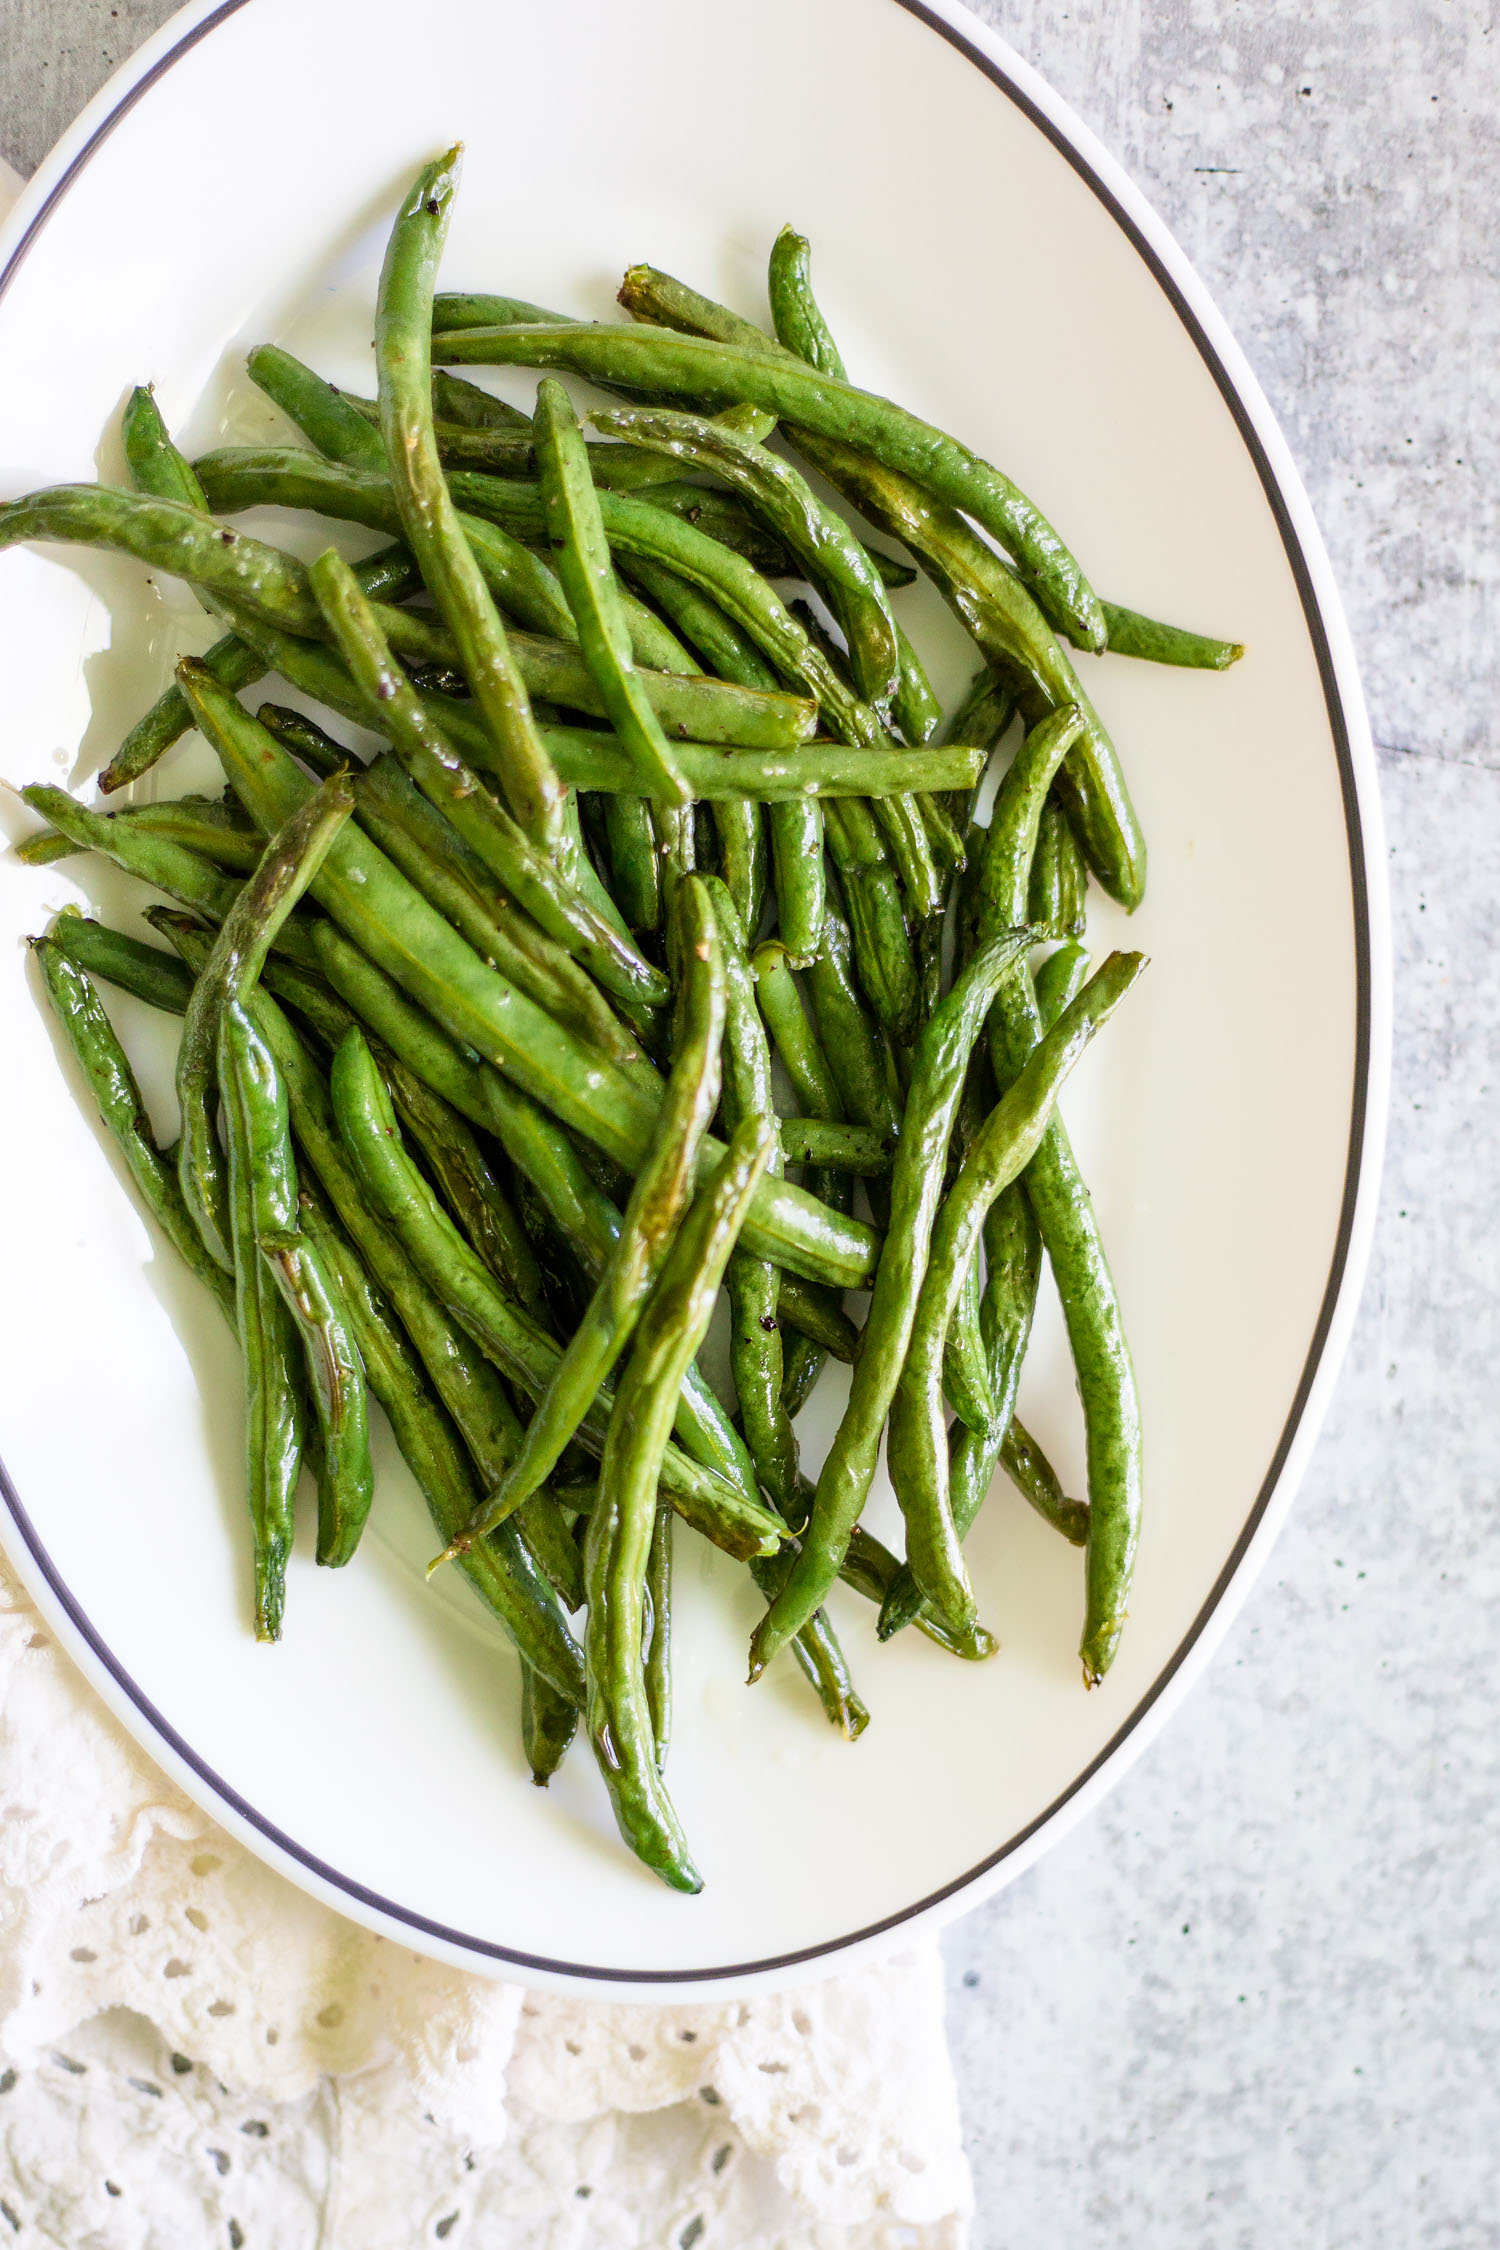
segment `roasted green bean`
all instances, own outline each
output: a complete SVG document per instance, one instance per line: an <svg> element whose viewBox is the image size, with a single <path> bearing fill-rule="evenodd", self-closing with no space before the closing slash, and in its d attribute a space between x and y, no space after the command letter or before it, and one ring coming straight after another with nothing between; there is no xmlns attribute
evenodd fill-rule
<svg viewBox="0 0 1500 2250"><path fill-rule="evenodd" d="M930 1255L890 1416L888 1454L891 1477L906 1520L909 1564L919 1591L937 1615L961 1630L973 1619L974 1603L949 1502L947 1433L942 1398L944 1344L963 1277L977 1262L984 1219L996 1196L1022 1173L1039 1145L1064 1079L1141 972L1143 956L1115 953L1040 1040L975 1139L933 1225Z"/></svg>
<svg viewBox="0 0 1500 2250"><path fill-rule="evenodd" d="M704 886L692 877L679 885L672 898L673 941L679 973L679 1021L674 1064L646 1157L634 1185L618 1239L585 1314L537 1402L523 1445L502 1483L442 1559L458 1552L494 1527L550 1475L629 1340L691 1195L699 1148L718 1101L725 1002L722 949Z"/></svg>
<svg viewBox="0 0 1500 2250"><path fill-rule="evenodd" d="M246 1482L253 1543L256 1639L271 1641L281 1637L293 1527L293 1498L302 1464L305 1430L296 1324L259 1249L261 1239L296 1225L297 1191L285 1094L274 1059L240 999L229 995L217 1013L218 1078L222 1096L229 1174L228 1217L246 1392Z"/></svg>
<svg viewBox="0 0 1500 2250"><path fill-rule="evenodd" d="M819 1477L813 1508L794 1570L751 1640L751 1678L757 1677L770 1657L818 1609L836 1578L875 1469L882 1431L905 1355L941 1189L947 1146L970 1052L997 991L1016 973L1035 934L1023 926L994 939L972 961L920 1035L891 1184L891 1216L880 1253L861 1351L855 1364L850 1400Z"/></svg>
<svg viewBox="0 0 1500 2250"><path fill-rule="evenodd" d="M497 767L513 816L535 845L560 860L565 875L572 871L563 813L563 787L539 733L495 604L468 543L442 468L431 422L431 310L436 270L457 185L460 151L455 148L422 171L402 205L390 237L377 297L375 337L381 434L401 529L454 640L480 715L494 745Z"/></svg>
<svg viewBox="0 0 1500 2250"><path fill-rule="evenodd" d="M645 328L538 325L514 329L468 329L433 335L432 354L440 362L561 368L608 385L711 407L754 403L794 425L855 444L884 465L913 477L938 500L969 512L1010 551L1050 614L1090 650L1104 646L1106 631L1097 600L1072 555L1040 511L1000 472L955 440L892 403L791 361L737 349L697 336ZM621 296L631 310L634 285L643 268L629 273Z"/></svg>
<svg viewBox="0 0 1500 2250"><path fill-rule="evenodd" d="M772 1136L753 1120L740 1128L688 1214L641 1322L624 1372L603 1455L597 1504L589 1519L585 1551L588 1609L585 1642L588 1732L623 1835L637 1855L674 1888L695 1892L702 1884L659 1772L642 1656L645 1576L655 1519L657 1479L682 1375L701 1345L724 1269L745 1218L756 1181L771 1158Z"/></svg>
<svg viewBox="0 0 1500 2250"><path fill-rule="evenodd" d="M149 967L139 957L155 951L105 931L92 941L86 934L101 928L68 911L56 919L49 936L31 941L48 995L97 1103L101 1117L125 1159L143 1202L190 1269L210 1288L228 1318L234 1320L234 1292L226 1273L207 1251L184 1202L171 1158L156 1143L130 1063L85 972L85 967L124 983L123 968L132 978L126 989L143 990L134 977L144 972L146 997L155 998L169 982L157 956ZM172 986L168 1005L177 1005L181 987Z"/></svg>
<svg viewBox="0 0 1500 2250"><path fill-rule="evenodd" d="M234 1264L228 1225L228 1188L214 1126L220 1011L229 1000L243 1001L288 915L313 880L354 807L348 782L335 778L325 783L285 821L265 847L257 869L226 912L210 960L189 1001L175 1078L182 1122L177 1166L183 1197L211 1254L228 1270Z"/></svg>

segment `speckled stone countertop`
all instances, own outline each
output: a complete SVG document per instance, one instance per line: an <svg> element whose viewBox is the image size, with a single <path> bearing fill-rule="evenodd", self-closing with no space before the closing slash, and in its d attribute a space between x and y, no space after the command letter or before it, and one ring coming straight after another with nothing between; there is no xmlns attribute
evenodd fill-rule
<svg viewBox="0 0 1500 2250"><path fill-rule="evenodd" d="M1496 729L1500 486L1500 32L1479 0L978 0L979 11L1070 100L1156 203L1219 300L1282 419L1330 544L1364 666L1389 828L1396 953L1396 1066L1385 1196L1365 1305L1333 1410L1291 1525L1207 1680L1104 1806L1029 1875L949 1935L952 2030L978 2190L977 2250L1487 2250L1500 2243L1500 1766L1495 1689L1500 1647L1500 1380L1496 1380L1500 1110L1490 1090L1500 1031L1500 729ZM156 0L0 0L0 152L26 173L110 68L171 11Z"/></svg>

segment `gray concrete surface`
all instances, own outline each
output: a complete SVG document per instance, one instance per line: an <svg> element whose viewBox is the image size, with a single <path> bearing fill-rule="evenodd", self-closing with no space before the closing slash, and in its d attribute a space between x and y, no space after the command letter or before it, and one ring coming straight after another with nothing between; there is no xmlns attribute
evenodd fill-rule
<svg viewBox="0 0 1500 2250"><path fill-rule="evenodd" d="M979 8L1079 109L1152 197L1216 294L1279 411L1320 513L1359 642L1382 766L1395 903L1398 1025L1392 1134L1379 1242L1355 1345L1297 1513L1216 1668L1099 1816L949 1939L953 2033L979 2197L978 2250L1489 2250L1500 2243L1500 2031L1496 1677L1500 1632L1497 1117L1500 741L1495 726L1500 418L1499 35L1479 0L983 0ZM25 172L118 58L170 11L147 0L0 0L0 151Z"/></svg>

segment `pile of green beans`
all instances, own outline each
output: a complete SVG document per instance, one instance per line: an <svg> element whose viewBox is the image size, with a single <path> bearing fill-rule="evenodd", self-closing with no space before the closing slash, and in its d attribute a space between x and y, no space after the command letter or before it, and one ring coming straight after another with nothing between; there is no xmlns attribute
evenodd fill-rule
<svg viewBox="0 0 1500 2250"><path fill-rule="evenodd" d="M971 1662L996 1652L962 1546L998 1468L1081 1558L1084 1684L1103 1679L1123 1631L1142 1509L1141 1415L1121 1304L1056 1097L1145 964L1117 950L1091 971L1083 942L1091 884L1131 911L1145 894L1145 850L1120 763L1064 646L1223 672L1242 650L1102 600L1045 514L993 464L898 405L856 387L812 292L809 245L788 228L769 256L770 333L648 265L625 275L626 323L580 323L505 296L436 294L460 151L426 166L396 215L374 310L375 397L353 397L274 344L251 352L250 375L305 442L184 457L146 388L130 395L121 432L133 490L67 485L0 505L0 539L98 544L183 578L225 630L135 725L101 774L102 792L137 791L109 814L41 784L21 792L44 824L19 847L30 865L98 851L159 895L145 917L171 950L66 908L33 944L42 987L145 1208L236 1329L244 1371L246 1508L255 1634L283 1634L303 1468L314 1487L316 1562L347 1567L375 1504L368 1401L382 1408L441 1544L518 1651L520 1755L543 1787L581 1732L630 1850L675 1889L702 1885L666 1776L671 1707L674 1518L749 1570L764 1608L750 1644L750 1680L787 1651L848 1741L870 1721L837 1637L833 1603ZM1044 1262L1059 1286L1083 1413L1088 1492L1071 1498L1015 1407ZM158 1145L98 984L182 1017L177 1143ZM931 581L972 636L981 669L947 716L896 607L918 575ZM333 545L309 566L225 518L269 504L375 530L395 542L352 567ZM453 363L554 369L599 383L623 403L583 411L548 371L530 415L451 371ZM193 728L218 756L223 796L142 797L141 780ZM851 1367L848 1401L824 1461L804 1465L796 1423L830 1357ZM366 763L306 710L238 698L269 677L387 746ZM906 1541L898 1556L862 1522L883 1442ZM696 1364L723 1284L730 1372L721 1397ZM877 551L829 488L908 552Z"/></svg>

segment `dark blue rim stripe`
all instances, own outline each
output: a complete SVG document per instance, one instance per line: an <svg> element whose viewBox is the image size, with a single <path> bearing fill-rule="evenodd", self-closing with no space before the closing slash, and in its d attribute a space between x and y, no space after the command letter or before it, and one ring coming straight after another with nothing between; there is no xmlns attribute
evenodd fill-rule
<svg viewBox="0 0 1500 2250"><path fill-rule="evenodd" d="M1356 956L1356 1054L1348 1155L1338 1231L1326 1289L1301 1378L1266 1477L1227 1562L1178 1649L1123 1725L1064 1793L996 1851L950 1882L898 1912L835 1939L761 1960L695 1970L637 1970L580 1964L522 1952L433 1921L367 1888L313 1855L252 1806L198 1756L139 1688L81 1611L48 1555L1 1462L0 1490L26 1548L74 1627L147 1724L216 1797L277 1849L332 1889L400 1925L478 1957L563 1977L642 1986L711 1982L791 1968L879 1937L948 1900L1010 1857L1082 1790L1129 1738L1181 1668L1229 1587L1270 1502L1300 1427L1325 1350L1350 1255L1367 1118L1372 1014L1372 972L1366 863L1348 724L1313 580L1282 492L1254 424L1209 337L1149 241L1066 135L997 64L919 0L896 1L968 59L1028 118L1098 197L1155 278L1213 377L1256 468L1294 577L1317 662L1339 771L1349 852ZM0 275L0 296L68 187L118 123L167 70L248 0L226 0L156 62L105 117L50 192Z"/></svg>

